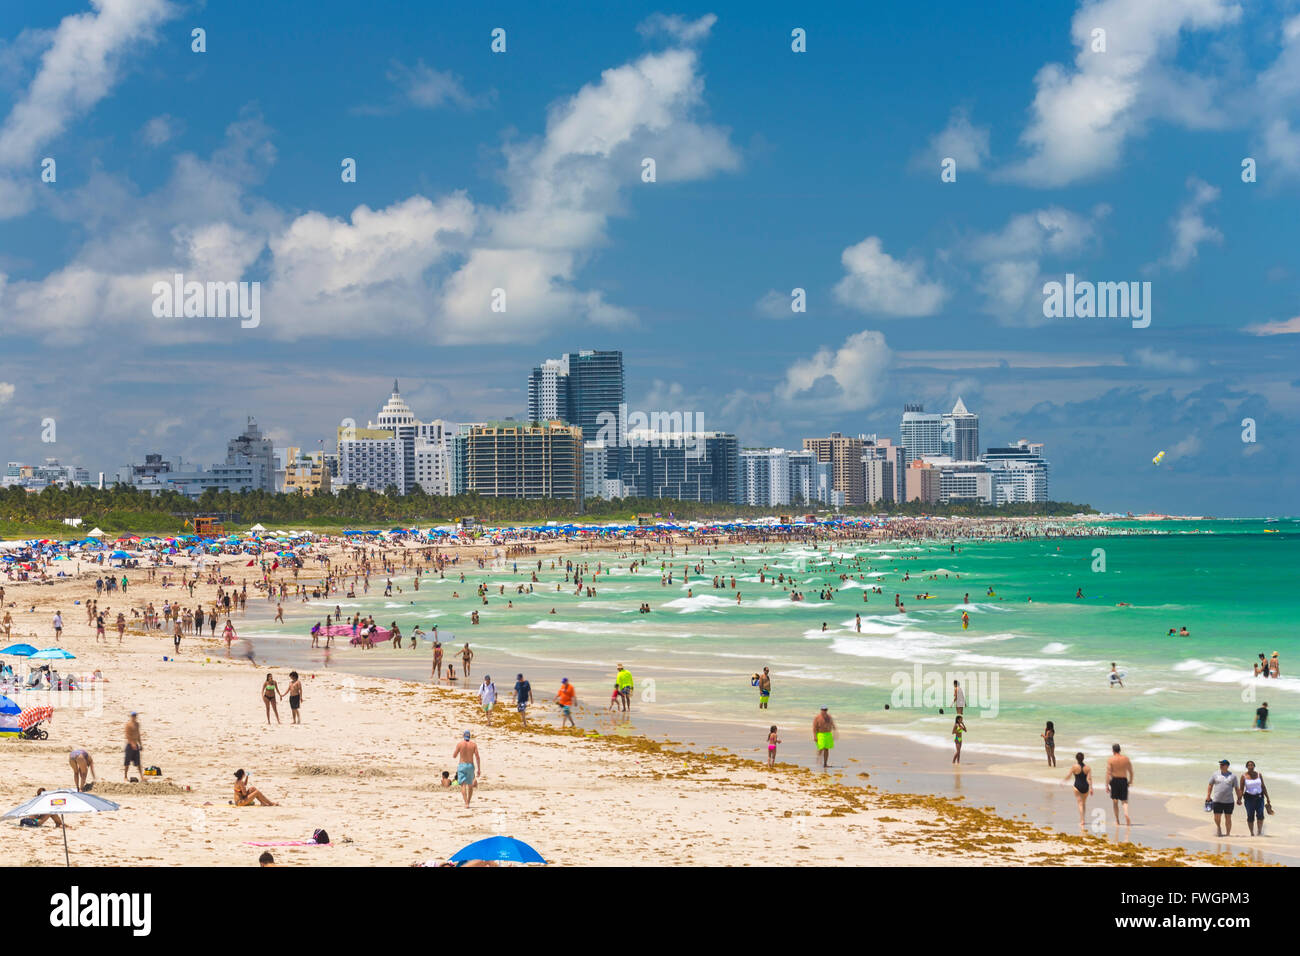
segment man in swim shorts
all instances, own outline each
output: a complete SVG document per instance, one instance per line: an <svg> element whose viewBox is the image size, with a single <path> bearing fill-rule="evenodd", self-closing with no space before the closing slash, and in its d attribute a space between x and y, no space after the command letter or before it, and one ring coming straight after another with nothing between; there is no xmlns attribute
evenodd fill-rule
<svg viewBox="0 0 1300 956"><path fill-rule="evenodd" d="M1118 824L1121 804L1123 805L1125 825L1131 825L1128 807L1129 788L1134 776L1133 769L1130 759L1121 753L1120 744L1116 743L1112 747L1112 756L1107 760L1106 775L1106 788L1112 799L1116 822Z"/></svg>
<svg viewBox="0 0 1300 956"><path fill-rule="evenodd" d="M465 806L469 806L474 791L476 787L476 773L481 776L481 760L477 744L471 740L471 731L465 730L461 741L457 743L452 755L458 760L457 771L457 782L460 786Z"/></svg>
<svg viewBox="0 0 1300 956"><path fill-rule="evenodd" d="M828 711L827 707L823 706L813 722L813 734L818 753L822 757L823 767L828 769L829 754L834 745L835 724Z"/></svg>
<svg viewBox="0 0 1300 956"><path fill-rule="evenodd" d="M143 776L141 761L142 745L139 721L137 712L131 712L129 718L124 727L125 738L124 757L124 781L129 779L128 775L130 766L134 764Z"/></svg>
<svg viewBox="0 0 1300 956"><path fill-rule="evenodd" d="M768 667L764 667L758 684L760 695L760 701L759 705L760 709L768 709L771 692L771 680Z"/></svg>
<svg viewBox="0 0 1300 956"><path fill-rule="evenodd" d="M561 685L557 693L556 700L562 710L562 729L566 724L576 728L576 723L573 719L571 709L575 701L575 691L574 687L567 678L562 678Z"/></svg>
<svg viewBox="0 0 1300 956"><path fill-rule="evenodd" d="M1217 836L1231 835L1232 815L1236 795L1237 777L1229 770L1230 764L1228 760L1224 759L1219 762L1219 769L1210 779L1207 788L1206 800L1211 803Z"/></svg>

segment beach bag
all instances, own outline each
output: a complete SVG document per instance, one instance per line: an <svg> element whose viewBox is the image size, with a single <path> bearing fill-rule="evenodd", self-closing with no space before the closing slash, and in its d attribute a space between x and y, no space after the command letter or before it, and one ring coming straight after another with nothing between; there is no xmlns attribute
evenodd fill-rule
<svg viewBox="0 0 1300 956"><path fill-rule="evenodd" d="M162 770L157 766L152 766L145 768L142 772L143 776L150 777L162 777Z"/></svg>
<svg viewBox="0 0 1300 956"><path fill-rule="evenodd" d="M314 830L312 838L316 844L329 844L331 841L326 830L319 828Z"/></svg>

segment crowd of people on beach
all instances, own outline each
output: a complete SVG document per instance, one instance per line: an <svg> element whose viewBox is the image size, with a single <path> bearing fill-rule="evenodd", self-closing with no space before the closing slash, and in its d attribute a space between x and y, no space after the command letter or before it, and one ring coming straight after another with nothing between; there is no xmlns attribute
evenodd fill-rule
<svg viewBox="0 0 1300 956"><path fill-rule="evenodd" d="M750 559L738 559L746 573L757 573L760 587L779 589L795 602L812 593L829 604L845 596L824 561L812 590L814 571L774 569L764 559L794 546L831 550L881 537L864 537L862 529L827 526L782 532L760 528L684 533L651 533L603 547L614 554L598 557L592 553L602 543L575 538L568 542L590 558L560 558L539 552L537 543L554 543L554 536L502 537L499 548L469 555L417 539L309 541L292 555L241 550L232 567L222 568L223 553L186 565L160 561L157 552L142 554L129 574L107 574L95 568L83 602L87 625L103 643L111 627L120 643L129 635L171 636L176 655L186 637L215 639L219 628L229 656L238 637L233 617L247 613L250 595L276 607L272 624L300 625L284 619L286 602L322 601L371 593L373 578L382 578L385 598L404 597L404 584L416 592L432 578L456 583L451 598L474 603L469 626L480 623L479 610L514 611L513 598L550 590L581 600L598 598L602 582L617 562L631 574L658 575L661 587L686 586L688 600L696 587L733 593L737 606L745 601L735 576L708 565L713 548L748 546L757 550ZM328 667L334 638L346 637L350 645L366 652L385 642L394 650L428 648L432 656L431 681L455 683L470 678L475 655L468 641L446 653L436 623L404 635L397 621L382 629L372 615L344 615L340 603L310 628L311 648L323 650ZM943 542L955 552L966 540L1010 540L1034 537L1080 537L1109 532L1098 528L1022 520L954 521L894 520L887 525L890 540ZM1220 835L1231 835L1233 806L1244 806L1251 835L1263 834L1264 816L1273 812L1266 785L1253 760L1239 776L1225 759L1207 787L1206 806ZM458 787L467 808L482 780L482 752L469 728L451 749L456 771L442 771L441 788ZM277 705L288 697L292 724L300 724L304 693L300 672L293 669L283 690L273 671L258 679L266 724L282 722ZM1116 824L1130 825L1129 798L1134 779L1133 763L1116 743L1106 763L1104 787L1111 800ZM99 601L130 602L131 573L147 573L151 578L165 567L164 584L182 592L175 598L116 609ZM861 557L828 566L840 586L855 581L864 603L886 594ZM810 722L815 765L829 771L839 727L823 705ZM132 712L124 730L124 781L145 777L138 713ZM1087 800L1094 795L1092 769L1080 751L1063 782L1074 786L1081 828L1085 826ZM575 717L580 703L574 683L564 676L552 696L561 729L583 734ZM630 716L635 683L628 668L618 663L604 713ZM953 682L952 765L960 769L967 728L964 688ZM68 753L76 789L90 790L98 779L89 748L79 745ZM532 683L518 672L510 693L520 728L529 730L529 713L536 703ZM250 775L243 768L234 772L232 804L278 805L250 782ZM472 584L474 572L505 567L520 575L527 577L508 594L505 585ZM492 726L499 693L490 675L484 675L476 693L486 726ZM765 665L752 678L761 710L768 711L773 691L772 669ZM765 723L766 766L775 770L782 737L777 724ZM1255 677L1280 677L1279 654L1259 654ZM893 611L906 615L908 603L932 599L929 589L893 595ZM1055 728L1049 720L1042 736L1049 767L1055 767ZM9 640L14 623L0 586L1 627ZM56 645L63 639L65 620L59 609L50 621ZM1255 727L1267 730L1268 704L1257 709ZM1122 672L1111 664L1111 685L1123 689ZM636 611L652 614L650 603L641 601ZM460 676L446 656L460 658ZM195 593L206 584L213 592L206 597ZM969 614L962 613L962 629L970 627ZM256 662L250 645L244 656ZM36 559L43 574L50 566Z"/></svg>

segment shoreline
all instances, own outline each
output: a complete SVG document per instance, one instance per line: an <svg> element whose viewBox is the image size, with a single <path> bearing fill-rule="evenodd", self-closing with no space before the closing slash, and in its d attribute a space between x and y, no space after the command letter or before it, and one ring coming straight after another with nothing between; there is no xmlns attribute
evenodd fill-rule
<svg viewBox="0 0 1300 956"><path fill-rule="evenodd" d="M880 732L838 735L829 776L816 767L803 727L781 721L783 740L779 759L846 786L873 788L900 798L979 800L978 806L1001 818L1021 820L1060 836L1077 836L1077 812L1072 797L1060 784L1061 772L1041 766L1034 771L1026 761L1015 761L968 746L960 773L944 768L951 750ZM600 709L583 706L582 686L594 686L597 676L595 667L533 662L524 672L533 685L539 719L558 724L559 714L549 702L561 676L569 676L579 689L580 706L574 709L580 727L623 735L641 736L682 753L705 754L724 752L733 758L761 762L761 745L751 745L764 729L757 725L776 719L755 708L753 721L656 712L635 701L631 723L623 726ZM1100 835L1113 848L1135 843L1152 850L1248 857L1250 863L1285 865L1300 863L1300 846L1247 836L1244 830L1221 840L1197 831L1210 828L1204 813L1176 812L1173 805L1195 800L1194 795L1144 791L1136 786L1131 810L1136 820L1131 829L1116 826L1102 776L1087 810L1103 809L1107 820L1100 833L1090 826L1090 836ZM411 683L411 651L377 647L375 653L333 655L330 671L354 676ZM321 666L302 638L260 638L254 642L259 656L283 669ZM476 702L477 672L467 683L435 685ZM509 697L509 676L496 684L503 700ZM389 674L351 665L389 665ZM429 662L426 648L418 657L421 667Z"/></svg>

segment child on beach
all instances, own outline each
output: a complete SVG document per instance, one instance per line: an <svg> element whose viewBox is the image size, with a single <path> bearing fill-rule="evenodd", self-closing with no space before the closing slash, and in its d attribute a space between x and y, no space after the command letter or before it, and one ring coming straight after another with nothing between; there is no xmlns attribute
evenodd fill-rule
<svg viewBox="0 0 1300 956"><path fill-rule="evenodd" d="M771 725L767 739L768 759L768 768L774 768L776 756L777 746L781 741L778 734L776 725Z"/></svg>
<svg viewBox="0 0 1300 956"><path fill-rule="evenodd" d="M618 708L621 697L620 689L617 683L613 686L613 689L610 700L609 711L613 711Z"/></svg>

